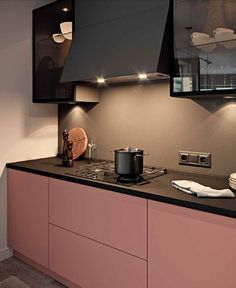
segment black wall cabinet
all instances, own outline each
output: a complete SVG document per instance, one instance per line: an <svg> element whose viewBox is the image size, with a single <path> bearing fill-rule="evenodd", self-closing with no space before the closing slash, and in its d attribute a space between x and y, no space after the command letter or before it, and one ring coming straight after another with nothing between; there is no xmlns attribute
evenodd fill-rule
<svg viewBox="0 0 236 288"><path fill-rule="evenodd" d="M37 103L48 102L57 103L73 101L74 99L74 85L70 83L60 83L60 80L65 60L69 50L70 49L72 33L66 33L63 28L64 35L54 35L57 34L63 34L60 27L60 24L66 22L73 22L74 16L73 0L64 0L60 1L57 1L43 7L33 10L33 102Z"/></svg>
<svg viewBox="0 0 236 288"><path fill-rule="evenodd" d="M218 96L226 97L228 93L236 96L236 19L235 15L236 9L236 0L223 1L215 0L172 0L173 10L173 47L171 77L171 95L174 96L186 97L206 95L211 97Z"/></svg>

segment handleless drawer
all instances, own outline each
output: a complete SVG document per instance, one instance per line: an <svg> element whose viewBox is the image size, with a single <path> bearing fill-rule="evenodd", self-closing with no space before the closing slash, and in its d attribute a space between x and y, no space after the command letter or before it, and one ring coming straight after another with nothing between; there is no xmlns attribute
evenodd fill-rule
<svg viewBox="0 0 236 288"><path fill-rule="evenodd" d="M147 258L147 200L140 198L88 186L50 178L49 181L49 222L53 224L78 234L92 239L102 243L139 257L145 259Z"/></svg>
<svg viewBox="0 0 236 288"><path fill-rule="evenodd" d="M236 240L236 220L232 218L213 214L150 200L148 202L148 288L173 288L177 287L186 288L220 288L224 287L231 288L236 288L235 264L236 254L235 244Z"/></svg>
<svg viewBox="0 0 236 288"><path fill-rule="evenodd" d="M45 267L48 267L48 179L47 177L25 172L12 169L8 169L8 246L21 254Z"/></svg>
<svg viewBox="0 0 236 288"><path fill-rule="evenodd" d="M147 261L117 250L63 229L49 224L49 269L54 272L74 283L80 287L99 288L147 288Z"/></svg>

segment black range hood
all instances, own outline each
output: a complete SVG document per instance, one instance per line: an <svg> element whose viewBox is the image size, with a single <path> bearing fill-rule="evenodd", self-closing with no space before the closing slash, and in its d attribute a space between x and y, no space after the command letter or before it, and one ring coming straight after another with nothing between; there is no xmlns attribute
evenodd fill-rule
<svg viewBox="0 0 236 288"><path fill-rule="evenodd" d="M108 83L120 83L132 81L137 81L139 74L147 75L149 80L168 78L169 71L170 21L169 0L75 0L75 19L73 41L62 73L61 82L84 82L97 83L98 78L105 78Z"/></svg>

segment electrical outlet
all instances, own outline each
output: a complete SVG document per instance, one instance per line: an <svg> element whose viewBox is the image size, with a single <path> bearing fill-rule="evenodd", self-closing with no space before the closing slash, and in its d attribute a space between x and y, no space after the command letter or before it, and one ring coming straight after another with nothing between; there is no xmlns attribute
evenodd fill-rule
<svg viewBox="0 0 236 288"><path fill-rule="evenodd" d="M183 151L179 151L179 164L183 165L187 165L203 167L211 168L211 154L209 153L201 152Z"/></svg>
<svg viewBox="0 0 236 288"><path fill-rule="evenodd" d="M186 152L180 151L179 154L179 163L183 163L181 164L185 163L188 163L189 161L189 156L188 152Z"/></svg>
<svg viewBox="0 0 236 288"><path fill-rule="evenodd" d="M206 167L211 167L211 154L209 153L199 153L199 165Z"/></svg>

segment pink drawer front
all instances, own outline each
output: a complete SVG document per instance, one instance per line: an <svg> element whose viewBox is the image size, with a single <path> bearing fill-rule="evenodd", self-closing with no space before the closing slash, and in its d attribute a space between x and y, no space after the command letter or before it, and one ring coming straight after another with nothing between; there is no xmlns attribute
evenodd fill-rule
<svg viewBox="0 0 236 288"><path fill-rule="evenodd" d="M8 246L32 260L40 264L45 267L48 267L48 178L43 176L11 169L8 169Z"/></svg>
<svg viewBox="0 0 236 288"><path fill-rule="evenodd" d="M147 282L146 275L147 265L146 261L130 255L94 241L49 224L49 269L83 288L147 288L146 284Z"/></svg>
<svg viewBox="0 0 236 288"><path fill-rule="evenodd" d="M49 221L51 223L100 242L145 259L147 258L147 200L114 192L75 183L68 182L49 178Z"/></svg>
<svg viewBox="0 0 236 288"><path fill-rule="evenodd" d="M235 247L236 239L236 219L228 218L223 216L215 215L190 209L152 201L148 201L148 231L148 278L149 288L174 288L178 287L185 288L220 288L224 287L231 288L236 288L236 280L235 267L236 251Z"/></svg>

